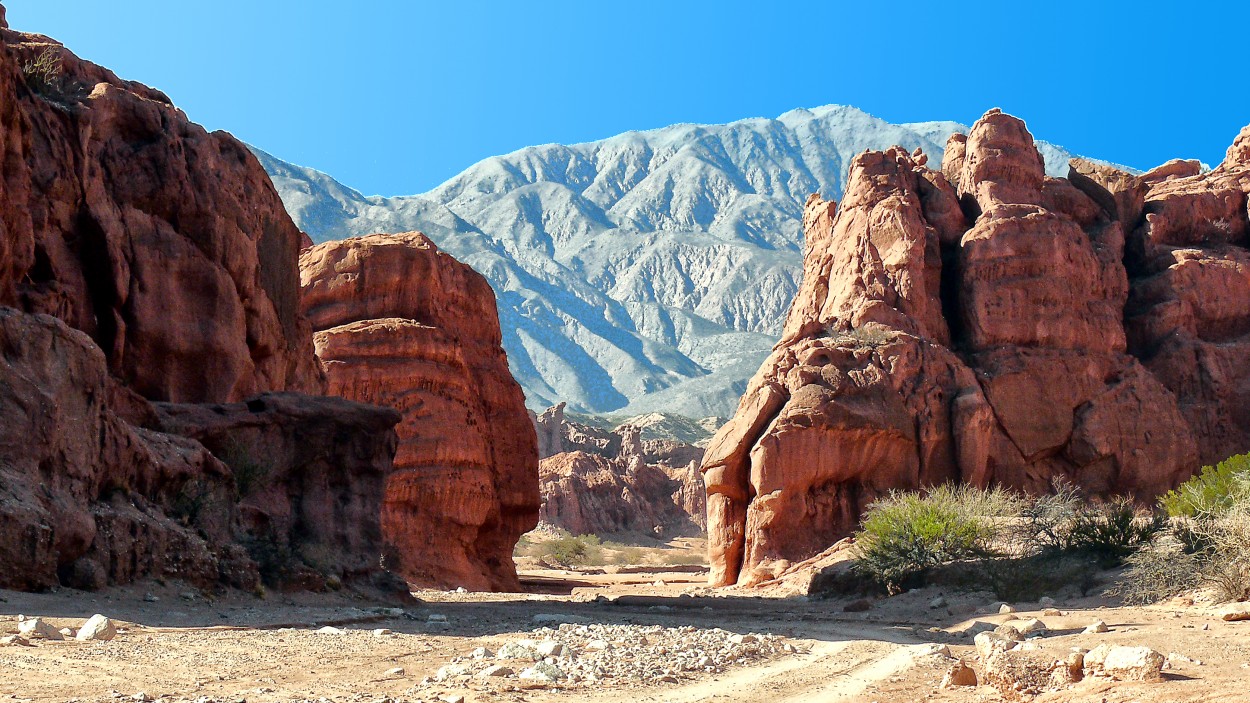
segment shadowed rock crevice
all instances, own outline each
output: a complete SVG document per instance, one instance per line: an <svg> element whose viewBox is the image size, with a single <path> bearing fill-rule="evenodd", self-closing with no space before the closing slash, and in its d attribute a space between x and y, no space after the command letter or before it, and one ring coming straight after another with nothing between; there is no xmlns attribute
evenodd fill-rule
<svg viewBox="0 0 1250 703"><path fill-rule="evenodd" d="M765 581L851 531L862 508L890 489L917 489L952 480L1040 493L1061 477L1096 495L1127 494L1146 501L1177 484L1198 467L1246 449L1250 435L1241 413L1250 374L1250 254L1238 245L1247 229L1245 192L1250 192L1250 128L1242 132L1222 166L1204 175L1181 163L1139 177L1076 159L1069 179L1048 177L1032 136L1021 121L992 109L968 133L949 139L940 173L925 167L925 157L898 149L860 154L852 162L844 201L837 209L814 197L807 205L804 280L789 313L783 338L749 385L735 417L715 436L702 465L708 487L710 548L715 584Z"/></svg>

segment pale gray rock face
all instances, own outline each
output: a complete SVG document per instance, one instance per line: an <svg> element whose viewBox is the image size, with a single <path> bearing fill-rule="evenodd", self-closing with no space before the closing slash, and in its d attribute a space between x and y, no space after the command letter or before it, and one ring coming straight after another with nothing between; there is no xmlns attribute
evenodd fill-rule
<svg viewBox="0 0 1250 703"><path fill-rule="evenodd" d="M788 112L775 119L750 119L723 125L683 124L576 145L543 145L484 160L425 195L369 198L314 170L293 166L255 149L296 223L318 242L378 232L424 231L439 246L486 276L495 290L511 369L526 392L528 406L536 410L565 401L576 412L634 414L661 411L694 417L731 416L741 392L775 342L802 275L802 205L811 192L839 200L849 160L866 149L920 148L938 164L948 135L968 128L950 121L893 125L849 106L827 106ZM1051 174L1066 175L1068 152L1040 142Z"/></svg>

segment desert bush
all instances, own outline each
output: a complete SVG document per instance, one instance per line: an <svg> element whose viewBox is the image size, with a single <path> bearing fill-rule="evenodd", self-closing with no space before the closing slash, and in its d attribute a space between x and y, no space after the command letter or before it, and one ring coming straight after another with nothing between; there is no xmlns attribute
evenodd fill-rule
<svg viewBox="0 0 1250 703"><path fill-rule="evenodd" d="M1128 567L1107 592L1108 595L1118 596L1128 605L1149 605L1169 598L1201 585L1200 564L1198 558L1182 549L1180 543L1174 541L1158 544L1126 557Z"/></svg>
<svg viewBox="0 0 1250 703"><path fill-rule="evenodd" d="M527 548L525 556L535 557L553 566L572 567L577 566L604 565L603 551L600 539L595 535L586 535L574 536L566 534L551 540L531 543Z"/></svg>
<svg viewBox="0 0 1250 703"><path fill-rule="evenodd" d="M1213 587L1222 600L1241 601L1250 599L1250 500L1242 500L1218 517L1198 521L1192 528L1209 546L1195 555L1200 565L1200 574L1203 582Z"/></svg>
<svg viewBox="0 0 1250 703"><path fill-rule="evenodd" d="M926 495L915 493L893 493L869 506L862 521L861 529L856 535L856 569L895 594L917 583L927 570L943 564L992 556L990 541L993 535L992 525L980 516L971 513L953 489L937 489Z"/></svg>
<svg viewBox="0 0 1250 703"><path fill-rule="evenodd" d="M1213 466L1205 466L1196 474L1160 499L1160 505L1170 516L1191 518L1214 517L1230 509L1236 504L1250 499L1250 453L1231 457Z"/></svg>
<svg viewBox="0 0 1250 703"><path fill-rule="evenodd" d="M22 69L23 75L29 88L36 93L46 97L59 98L65 91L65 81L61 59L57 51L53 47L48 47L41 52L32 60L24 63Z"/></svg>
<svg viewBox="0 0 1250 703"><path fill-rule="evenodd" d="M1152 543L1153 539L1167 526L1166 517L1157 514L1146 516L1141 515L1130 499L1119 498L1103 503L1082 505L1063 537L1061 552L1089 556L1105 569L1123 564L1126 558Z"/></svg>

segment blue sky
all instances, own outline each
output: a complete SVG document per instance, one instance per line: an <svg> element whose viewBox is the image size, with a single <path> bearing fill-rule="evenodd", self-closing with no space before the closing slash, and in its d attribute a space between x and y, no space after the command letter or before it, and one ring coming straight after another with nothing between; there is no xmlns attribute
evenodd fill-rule
<svg viewBox="0 0 1250 703"><path fill-rule="evenodd" d="M1240 127L1250 122L1250 94L1245 87L1244 28L1250 25L1250 2L1043 2L948 3L779 1L485 2L222 0L211 2L156 0L5 0L11 27L51 35L83 57L167 92L196 122L224 130L290 161L317 168L370 195L424 192L482 158L538 143L583 141L680 122L722 122L830 103L850 104L893 122L947 119L970 123L994 105L1025 119L1035 135L1088 155L1146 168L1178 156L1217 163Z"/></svg>

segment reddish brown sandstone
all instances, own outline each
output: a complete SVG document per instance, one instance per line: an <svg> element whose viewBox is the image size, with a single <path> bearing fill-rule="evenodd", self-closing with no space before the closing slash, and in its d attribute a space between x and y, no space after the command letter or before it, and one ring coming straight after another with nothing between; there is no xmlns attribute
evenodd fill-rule
<svg viewBox="0 0 1250 703"><path fill-rule="evenodd" d="M60 45L44 37L0 29L0 148L5 162L0 193L0 304L54 315L86 333L104 350L110 372L147 398L180 402L241 399L265 390L320 391L309 329L299 320L296 260L301 238L261 166L242 144L225 132L209 133L189 120L164 94L81 60ZM63 73L49 84L22 69L43 52L58 58Z"/></svg>
<svg viewBox="0 0 1250 703"><path fill-rule="evenodd" d="M482 276L437 249L423 234L375 235L314 246L301 255L305 312L316 331L315 341L334 395L395 408L403 414L395 471L388 484L382 530L392 548L390 566L414 584L487 590L517 589L518 583L511 554L518 537L536 525L539 505L536 437L524 406L523 394L507 368L493 293Z"/></svg>
<svg viewBox="0 0 1250 703"><path fill-rule="evenodd" d="M1020 121L993 109L966 136L951 137L940 174L898 148L856 157L841 207L813 198L807 206L805 278L788 317L784 338L751 382L736 415L715 437L702 464L708 489L708 525L714 584L759 583L851 531L868 501L890 489L913 489L953 480L1042 492L1061 477L1095 494L1127 493L1147 499L1172 486L1198 467L1198 444L1247 447L1250 430L1240 419L1248 327L1243 218L1250 133L1243 133L1223 166L1208 176L1176 176L1152 184L1105 167L1074 162L1072 180L1047 178L1031 136ZM1196 238L1211 244L1200 252L1175 248ZM1212 218L1232 223L1209 227Z"/></svg>

